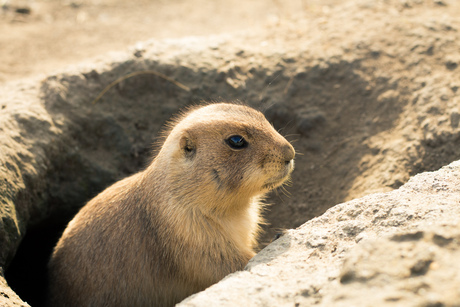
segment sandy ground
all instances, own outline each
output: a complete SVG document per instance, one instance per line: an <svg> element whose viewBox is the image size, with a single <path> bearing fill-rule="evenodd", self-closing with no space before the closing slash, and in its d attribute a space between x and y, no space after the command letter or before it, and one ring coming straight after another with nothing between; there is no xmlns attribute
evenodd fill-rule
<svg viewBox="0 0 460 307"><path fill-rule="evenodd" d="M98 0L94 1L84 0L69 1L49 0L33 0L27 1L3 0L0 18L0 82L56 71L67 65L78 62L116 50L123 50L139 41L155 38L175 38L187 36L203 36L237 31L274 24L297 15L314 15L328 10L337 0L291 0L287 1L273 0L260 0L244 1L238 0L218 1L196 0L189 1L173 0L136 0L132 1L114 0Z"/></svg>

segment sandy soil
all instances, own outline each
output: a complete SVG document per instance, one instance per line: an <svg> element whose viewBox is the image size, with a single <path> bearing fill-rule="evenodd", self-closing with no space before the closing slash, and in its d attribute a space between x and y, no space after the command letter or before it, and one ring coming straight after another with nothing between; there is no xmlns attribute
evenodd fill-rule
<svg viewBox="0 0 460 307"><path fill-rule="evenodd" d="M3 0L0 18L0 82L58 70L64 66L91 58L115 50L123 50L139 41L155 38L175 38L187 36L201 36L238 31L273 24L300 14L309 15L319 14L338 0L297 0L293 1L265 0L244 1L240 0L217 1L197 0L188 1L178 0L135 0L131 1L117 0L62 0L32 0L28 1L10 0Z"/></svg>

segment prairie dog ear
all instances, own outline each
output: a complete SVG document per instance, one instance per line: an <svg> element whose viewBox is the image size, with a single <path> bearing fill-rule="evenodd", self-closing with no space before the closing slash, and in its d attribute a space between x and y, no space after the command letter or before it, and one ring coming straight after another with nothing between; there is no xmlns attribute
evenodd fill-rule
<svg viewBox="0 0 460 307"><path fill-rule="evenodd" d="M184 155L187 158L191 159L195 156L196 150L196 143L192 136L188 132L184 132L180 139L180 145L181 151Z"/></svg>

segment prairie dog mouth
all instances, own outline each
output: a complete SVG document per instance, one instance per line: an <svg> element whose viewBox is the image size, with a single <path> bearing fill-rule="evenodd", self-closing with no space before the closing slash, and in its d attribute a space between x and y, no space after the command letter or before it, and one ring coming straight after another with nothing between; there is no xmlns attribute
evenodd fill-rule
<svg viewBox="0 0 460 307"><path fill-rule="evenodd" d="M290 164L288 167L286 167L284 171L279 174L279 176L274 177L270 178L266 181L262 187L262 189L268 189L270 190L275 188L281 185L287 180L288 180L293 168Z"/></svg>
<svg viewBox="0 0 460 307"><path fill-rule="evenodd" d="M282 185L285 181L289 179L292 172L294 168L294 159L285 162L283 167L274 175L266 180L262 187L262 190L271 190L277 188L277 187Z"/></svg>
<svg viewBox="0 0 460 307"><path fill-rule="evenodd" d="M283 184L289 177L287 174L286 176L285 176L281 178L276 180L277 179L272 179L265 183L262 187L263 190L267 189L270 190L274 189L279 186Z"/></svg>

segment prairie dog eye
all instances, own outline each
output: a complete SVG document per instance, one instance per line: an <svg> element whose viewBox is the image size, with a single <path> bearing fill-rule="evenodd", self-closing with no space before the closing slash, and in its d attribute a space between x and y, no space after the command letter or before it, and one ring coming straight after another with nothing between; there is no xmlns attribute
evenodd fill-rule
<svg viewBox="0 0 460 307"><path fill-rule="evenodd" d="M248 143L244 138L243 136L237 135L232 135L234 136L230 136L226 141L229 146L234 149L242 149L246 147L247 147Z"/></svg>

